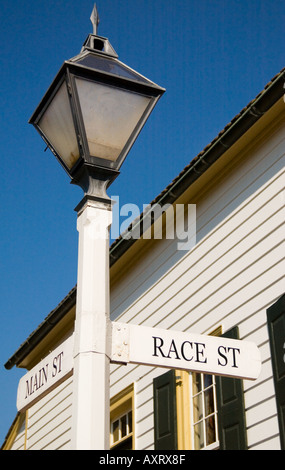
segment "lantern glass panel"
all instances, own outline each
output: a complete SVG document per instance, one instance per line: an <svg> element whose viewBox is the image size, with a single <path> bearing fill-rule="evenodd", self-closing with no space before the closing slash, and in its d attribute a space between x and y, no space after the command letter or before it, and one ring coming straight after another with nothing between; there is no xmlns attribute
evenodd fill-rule
<svg viewBox="0 0 285 470"><path fill-rule="evenodd" d="M79 78L76 78L76 83L84 124L90 155L96 157L112 161L116 161L127 143L133 132L143 116L150 102L150 97L133 92Z"/></svg>
<svg viewBox="0 0 285 470"><path fill-rule="evenodd" d="M41 118L38 125L48 141L49 142L68 168L71 169L80 157L74 126L66 84L64 81L63 83L57 92Z"/></svg>

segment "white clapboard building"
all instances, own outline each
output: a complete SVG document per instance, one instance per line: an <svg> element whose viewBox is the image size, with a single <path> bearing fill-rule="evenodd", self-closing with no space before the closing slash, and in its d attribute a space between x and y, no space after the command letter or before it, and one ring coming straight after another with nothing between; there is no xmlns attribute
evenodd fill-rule
<svg viewBox="0 0 285 470"><path fill-rule="evenodd" d="M132 228L141 232L141 237L120 236L110 248L111 321L124 324L192 334L230 337L254 343L260 352L261 370L256 380L232 378L186 370L180 364L182 359L204 362L205 356L202 344L165 342L156 334L155 354L173 359L171 368L133 363L111 364L110 387L110 448L143 450L234 449L285 449L285 270L284 255L285 183L284 166L285 136L284 69L266 85L257 97L234 118L206 148L194 158L152 203L152 207L169 208L153 217L150 229L145 222L150 214L142 214ZM15 366L26 370L18 390L18 413L1 448L9 450L71 449L73 389L73 340L76 300L76 285L19 348L4 366L9 369ZM230 361L233 368L239 354L232 348L230 357L226 348L220 350L220 365ZM173 223L174 237L169 235L171 219ZM162 236L155 236L161 228ZM253 358L248 352L248 363ZM181 207L185 212L182 220Z"/></svg>

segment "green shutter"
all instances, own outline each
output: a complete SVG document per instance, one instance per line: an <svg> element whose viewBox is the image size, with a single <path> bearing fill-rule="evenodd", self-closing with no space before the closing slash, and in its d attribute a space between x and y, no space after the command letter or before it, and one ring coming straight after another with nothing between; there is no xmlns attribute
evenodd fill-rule
<svg viewBox="0 0 285 470"><path fill-rule="evenodd" d="M267 310L267 317L271 354L276 400L280 433L281 448L285 451L285 293L280 299Z"/></svg>
<svg viewBox="0 0 285 470"><path fill-rule="evenodd" d="M154 428L155 450L177 450L177 424L176 401L176 386L175 371L171 369L170 371L154 379L153 383L154 399Z"/></svg>
<svg viewBox="0 0 285 470"><path fill-rule="evenodd" d="M220 450L247 450L247 441L245 415L244 404L243 383L241 379L237 379L225 377L216 376L217 401L218 417L218 427L220 446ZM235 327L221 336L233 339L238 339L238 327Z"/></svg>

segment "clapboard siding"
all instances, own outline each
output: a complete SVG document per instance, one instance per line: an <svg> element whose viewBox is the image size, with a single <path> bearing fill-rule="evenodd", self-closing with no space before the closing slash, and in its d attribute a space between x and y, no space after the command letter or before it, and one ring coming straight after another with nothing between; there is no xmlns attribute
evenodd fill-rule
<svg viewBox="0 0 285 470"><path fill-rule="evenodd" d="M280 444L279 431L278 429L278 433L268 439L263 440L265 441L258 442L254 445L253 450L257 451L260 450L264 451L269 450L280 450ZM249 450L253 449L250 446Z"/></svg>
<svg viewBox="0 0 285 470"><path fill-rule="evenodd" d="M256 211L248 205L252 197L256 203L261 205L268 200L268 194L262 194L273 181L277 174L284 166L284 138L277 144L273 144L274 155L269 154L268 163L263 155L257 153L246 159L238 176L237 184L235 184L236 166L224 177L224 181L218 181L217 188L211 189L211 198L205 196L197 205L197 240L207 241L207 235L217 224L217 220L221 219L222 223L217 234L211 231L211 244L214 244L217 236L219 240L226 238L222 229L227 216L232 220L232 216L245 222L247 215L254 216ZM143 291L142 282L136 283L137 278L141 280L143 275L145 285L153 285L153 281L148 276L156 276L157 271L165 273L171 265L172 254L176 245L176 241L171 244L169 240L164 240L141 262L137 263L134 269L128 275L129 292L112 292L112 307L113 315L117 318L120 310L126 312L126 304L139 297L139 293ZM259 163L252 163L251 160L257 160ZM268 148L265 153L268 158ZM249 182L254 180L254 185ZM200 257L200 251L196 255ZM252 224L256 226L253 219ZM255 191L252 190L255 185Z"/></svg>
<svg viewBox="0 0 285 470"><path fill-rule="evenodd" d="M12 446L11 445L11 450L24 450L25 434L25 432L24 431L17 435L17 436Z"/></svg>
<svg viewBox="0 0 285 470"><path fill-rule="evenodd" d="M204 238L218 223L225 220L249 202L253 196L254 197L267 186L268 182L274 179L278 172L284 168L284 134L279 132L275 136L271 138L270 143L265 143L254 151L250 150L244 152L234 160L234 163L230 169L226 169L215 181L215 185L211 187L211 196L210 200L205 193L204 203L200 204L199 209L199 214L201 214L202 224L200 221L201 238Z"/></svg>
<svg viewBox="0 0 285 470"><path fill-rule="evenodd" d="M253 221L247 213L237 215L221 226L220 230L216 230L211 239L201 243L188 255L187 255L163 277L143 296L136 300L129 309L124 312L124 321L131 321L138 324L146 321L151 317L157 323L161 321L163 313L157 311L164 309L167 303L167 316L173 304L177 308L177 296L183 288L187 296L192 297L195 292L201 292L201 287L211 288L210 283L218 283L217 276L217 268L223 276L224 269L232 270L231 279L237 275L231 268L234 261L237 271L239 265L245 264L245 269L249 270L251 266L247 267L247 260L249 255L255 256L253 254L261 248L257 244L259 239L265 250L270 250L271 242L268 238L263 240L265 230L270 231L274 242L275 232L274 222L279 230L279 236L282 236L282 217L284 217L284 206L282 207L281 191L284 184L284 172L276 182L280 190L269 202L256 209L259 201L255 199L253 203ZM262 253L258 253L258 258L262 259ZM268 196L272 188L268 187ZM254 253L249 253L252 248ZM220 282L226 283L221 278ZM141 276L135 281L141 280Z"/></svg>
<svg viewBox="0 0 285 470"><path fill-rule="evenodd" d="M64 448L68 448L70 440L71 419L72 397L72 378L69 378L29 409L28 421L27 450L43 450Z"/></svg>
<svg viewBox="0 0 285 470"><path fill-rule="evenodd" d="M216 256L213 264L204 269L198 265L193 277L191 269L178 278L173 271L173 278L168 285L166 280L163 287L157 286L152 289L157 293L143 298L133 306L132 311L128 311L124 321L131 321L129 317L136 323L144 323L153 326L160 325L164 327L171 327L182 331L194 327L195 323L202 321L206 312L207 316L205 327L198 327L199 331L209 330L209 320L211 325L216 323L216 309L221 307L221 302L227 305L227 311L219 315L220 321L236 308L240 306L240 298L236 298L234 304L234 296L239 296L247 291L251 299L253 295L252 288L255 280L258 280L258 286L255 295L262 291L261 282L265 287L282 278L284 271L280 258L284 252L281 245L282 241L282 225L277 230L273 232L270 240L264 240L252 248L252 253L248 251L237 260L233 257L226 265ZM282 215L281 213L277 219L279 226ZM248 267L247 262L252 259L252 263ZM245 301L244 295L241 300Z"/></svg>
<svg viewBox="0 0 285 470"><path fill-rule="evenodd" d="M112 285L111 295L112 319L137 324L207 334L221 324L224 331L235 325L239 325L240 338L255 342L260 349L262 361L262 373L256 382L244 381L246 416L249 448L280 448L276 407L267 327L266 310L285 290L284 280L285 264L284 223L285 217L284 128L284 123L258 142L252 142L244 152L236 157L232 162L195 201L197 213L197 244L190 252L176 252L176 240L163 240L153 243L152 248L141 255L134 265L122 273L121 280ZM153 417L152 382L154 377L160 375L163 371L136 365L122 367L113 365L111 376L111 394L115 394L130 383L136 382L136 445L141 449L150 449L153 445Z"/></svg>
<svg viewBox="0 0 285 470"><path fill-rule="evenodd" d="M250 448L254 449L254 447L260 444L272 439L272 436L277 436L279 432L278 424L276 415L268 419L264 419L259 422L252 428L247 429L247 433L249 445L249 449ZM275 442L276 447L270 450L280 450L280 443Z"/></svg>
<svg viewBox="0 0 285 470"><path fill-rule="evenodd" d="M24 450L25 448L25 425L26 427L25 419L23 419L22 425L18 431L14 441L11 447L11 450Z"/></svg>
<svg viewBox="0 0 285 470"><path fill-rule="evenodd" d="M175 263L179 261L185 252L181 251L177 253L176 244L171 240L163 239L149 242L153 245L154 250L151 250L151 255L146 255L143 253L138 263L134 265L130 271L124 274L124 279L129 287L129 291L117 292L117 286L113 287L111 284L111 320L118 319L121 314L125 314L128 308L136 303L137 299L144 296L146 292L150 289L164 276L166 271L172 268ZM137 279L141 277L143 273L143 284L138 284Z"/></svg>

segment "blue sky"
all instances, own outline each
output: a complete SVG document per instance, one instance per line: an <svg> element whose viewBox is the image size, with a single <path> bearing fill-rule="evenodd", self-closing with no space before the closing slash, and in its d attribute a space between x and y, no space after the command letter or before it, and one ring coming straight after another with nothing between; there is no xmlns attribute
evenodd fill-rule
<svg viewBox="0 0 285 470"><path fill-rule="evenodd" d="M82 45L92 28L89 18L93 7L93 1L33 0L0 1L1 20L0 36L1 44L0 92L1 104L0 124L1 140L1 179L0 286L0 443L1 445L16 414L16 397L18 382L25 371L14 369L6 372L4 364L20 345L76 284L77 264L77 239L75 207L82 197L81 189L71 185L66 174L49 151L44 152L45 145L28 120L63 62L79 53ZM121 205L129 203L137 204L141 208L159 194L178 174L223 128L229 121L263 89L267 82L285 66L284 45L285 6L283 0L96 0L100 18L98 34L108 38L122 61L166 89L166 93L159 102L121 169L121 174L109 190L109 195L119 196Z"/></svg>

